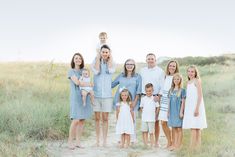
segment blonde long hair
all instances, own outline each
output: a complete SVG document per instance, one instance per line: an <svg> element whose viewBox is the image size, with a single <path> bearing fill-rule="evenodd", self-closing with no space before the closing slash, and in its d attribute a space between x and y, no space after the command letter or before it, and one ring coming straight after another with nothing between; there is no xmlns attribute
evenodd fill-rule
<svg viewBox="0 0 235 157"><path fill-rule="evenodd" d="M191 65L187 68L187 72L189 68L190 69L191 68L195 70L195 78L196 78L200 80L200 75L198 70L196 66L197 65ZM187 76L188 80L190 80L189 76L188 78Z"/></svg>
<svg viewBox="0 0 235 157"><path fill-rule="evenodd" d="M175 86L174 79L175 77L179 77L180 78L179 89L177 93L177 97L179 97L181 94L181 90L183 86L183 78L181 74L180 73L176 73L173 75L172 84L169 92L169 96L172 92L173 93Z"/></svg>

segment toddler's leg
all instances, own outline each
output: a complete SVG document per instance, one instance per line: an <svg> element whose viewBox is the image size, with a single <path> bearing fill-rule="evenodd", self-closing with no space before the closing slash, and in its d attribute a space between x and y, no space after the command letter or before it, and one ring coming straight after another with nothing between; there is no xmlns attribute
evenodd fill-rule
<svg viewBox="0 0 235 157"><path fill-rule="evenodd" d="M91 104L94 105L94 91L90 91L89 94L90 92Z"/></svg>
<svg viewBox="0 0 235 157"><path fill-rule="evenodd" d="M86 106L86 99L88 92L84 90L81 91L82 96L83 106Z"/></svg>

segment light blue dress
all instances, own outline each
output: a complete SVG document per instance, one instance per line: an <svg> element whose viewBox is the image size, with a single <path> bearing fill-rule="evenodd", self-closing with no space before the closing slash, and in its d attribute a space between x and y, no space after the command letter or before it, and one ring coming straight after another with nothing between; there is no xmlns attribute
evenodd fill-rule
<svg viewBox="0 0 235 157"><path fill-rule="evenodd" d="M115 95L114 102L114 107L116 108L115 104L116 105L119 101L119 97L120 91L121 90L125 88L128 89L131 95L132 101L133 101L137 94L141 94L141 88L142 90L141 83L141 77L138 73L134 74L134 76L130 77L129 78L125 77L124 73L119 74L116 78L112 83L112 88L117 87L115 86L119 85ZM138 103L136 105L134 110L137 111L139 107L139 100Z"/></svg>
<svg viewBox="0 0 235 157"><path fill-rule="evenodd" d="M183 101L181 100L186 98L186 94L185 89L181 89L181 92L179 96L178 94L178 90L173 90L173 92L169 92L170 106L169 114L168 125L170 127L182 127L183 118L182 120L180 117L180 111L182 102Z"/></svg>
<svg viewBox="0 0 235 157"><path fill-rule="evenodd" d="M78 79L80 78L82 73L82 69L78 71L74 69L70 69L68 72L68 77L70 81L70 118L73 119L86 119L90 118L92 114L92 110L90 101L90 97L88 94L86 101L86 106L83 106L82 104L82 100L81 91L79 87L79 86L76 85L70 78L75 75Z"/></svg>

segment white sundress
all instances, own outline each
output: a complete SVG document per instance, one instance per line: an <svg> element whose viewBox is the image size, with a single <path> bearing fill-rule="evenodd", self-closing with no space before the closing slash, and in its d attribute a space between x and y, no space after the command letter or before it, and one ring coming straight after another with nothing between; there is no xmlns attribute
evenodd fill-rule
<svg viewBox="0 0 235 157"><path fill-rule="evenodd" d="M205 109L203 97L202 98L201 103L199 107L199 116L195 117L194 114L194 112L196 107L198 95L197 91L197 87L196 87L194 82L187 84L186 97L185 106L183 122L183 128L186 129L200 129L207 128L207 124L206 117Z"/></svg>
<svg viewBox="0 0 235 157"><path fill-rule="evenodd" d="M168 77L167 75L164 81L164 85L162 91L161 89L161 93L162 97L161 95L160 106L160 110L158 118L158 120L167 121L168 121L168 119L167 115L169 102L168 93L171 87L172 83L173 76L168 75Z"/></svg>
<svg viewBox="0 0 235 157"><path fill-rule="evenodd" d="M119 103L116 105L120 105L120 111L119 113L117 122L116 127L116 134L124 134L122 133L130 134L134 134L134 125L132 115L131 117L130 106L128 104L121 102L123 103Z"/></svg>

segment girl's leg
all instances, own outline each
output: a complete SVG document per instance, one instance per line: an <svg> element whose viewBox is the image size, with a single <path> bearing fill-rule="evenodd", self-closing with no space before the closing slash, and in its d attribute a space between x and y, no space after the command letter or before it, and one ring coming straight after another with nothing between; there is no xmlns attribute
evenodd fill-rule
<svg viewBox="0 0 235 157"><path fill-rule="evenodd" d="M195 149L196 143L196 129L191 129L191 136L190 149Z"/></svg>
<svg viewBox="0 0 235 157"><path fill-rule="evenodd" d="M159 147L159 138L160 132L159 121L158 119L155 123L155 146L158 147Z"/></svg>
<svg viewBox="0 0 235 157"><path fill-rule="evenodd" d="M199 148L200 148L201 144L201 130L200 129L196 129L196 147Z"/></svg>
<svg viewBox="0 0 235 157"><path fill-rule="evenodd" d="M178 136L177 140L178 138L177 143L177 149L181 149L180 148L182 144L183 136L183 132L182 128L177 128Z"/></svg>
<svg viewBox="0 0 235 157"><path fill-rule="evenodd" d="M130 145L130 134L125 134L125 135L126 148L128 148Z"/></svg>
<svg viewBox="0 0 235 157"><path fill-rule="evenodd" d="M174 139L171 139L175 142L173 143L172 141L172 144L169 148L168 146L169 150L174 150L176 148L178 135L177 128L173 127L172 128L172 132L174 132Z"/></svg>
<svg viewBox="0 0 235 157"><path fill-rule="evenodd" d="M136 134L136 113L137 115L136 111L132 112L134 113L134 134L131 134L130 137L131 143L134 144L135 143L137 139Z"/></svg>
<svg viewBox="0 0 235 157"><path fill-rule="evenodd" d="M174 128L170 129L172 130L171 133L172 144L175 143L175 138L176 140L175 135L175 131L177 131L172 129Z"/></svg>
<svg viewBox="0 0 235 157"><path fill-rule="evenodd" d="M95 120L96 134L96 146L99 146L100 132L100 112L95 112Z"/></svg>
<svg viewBox="0 0 235 157"><path fill-rule="evenodd" d="M162 127L167 139L167 148L168 148L172 145L171 136L171 132L168 126L166 121L161 121Z"/></svg>
<svg viewBox="0 0 235 157"><path fill-rule="evenodd" d="M70 149L74 149L75 148L72 143L74 138L75 138L76 131L76 127L79 121L80 120L72 120L70 127L69 132L68 144Z"/></svg>
<svg viewBox="0 0 235 157"><path fill-rule="evenodd" d="M120 148L124 148L125 140L125 134L121 134L121 143Z"/></svg>
<svg viewBox="0 0 235 157"><path fill-rule="evenodd" d="M77 129L76 134L76 147L77 147L81 148L80 141L83 131L84 127L84 124L85 120L80 120L78 123L77 127L76 131Z"/></svg>
<svg viewBox="0 0 235 157"><path fill-rule="evenodd" d="M109 113L107 112L102 112L102 122L103 126L102 124L103 139L103 146L105 147L107 143L106 140L107 140L108 126L108 117Z"/></svg>

